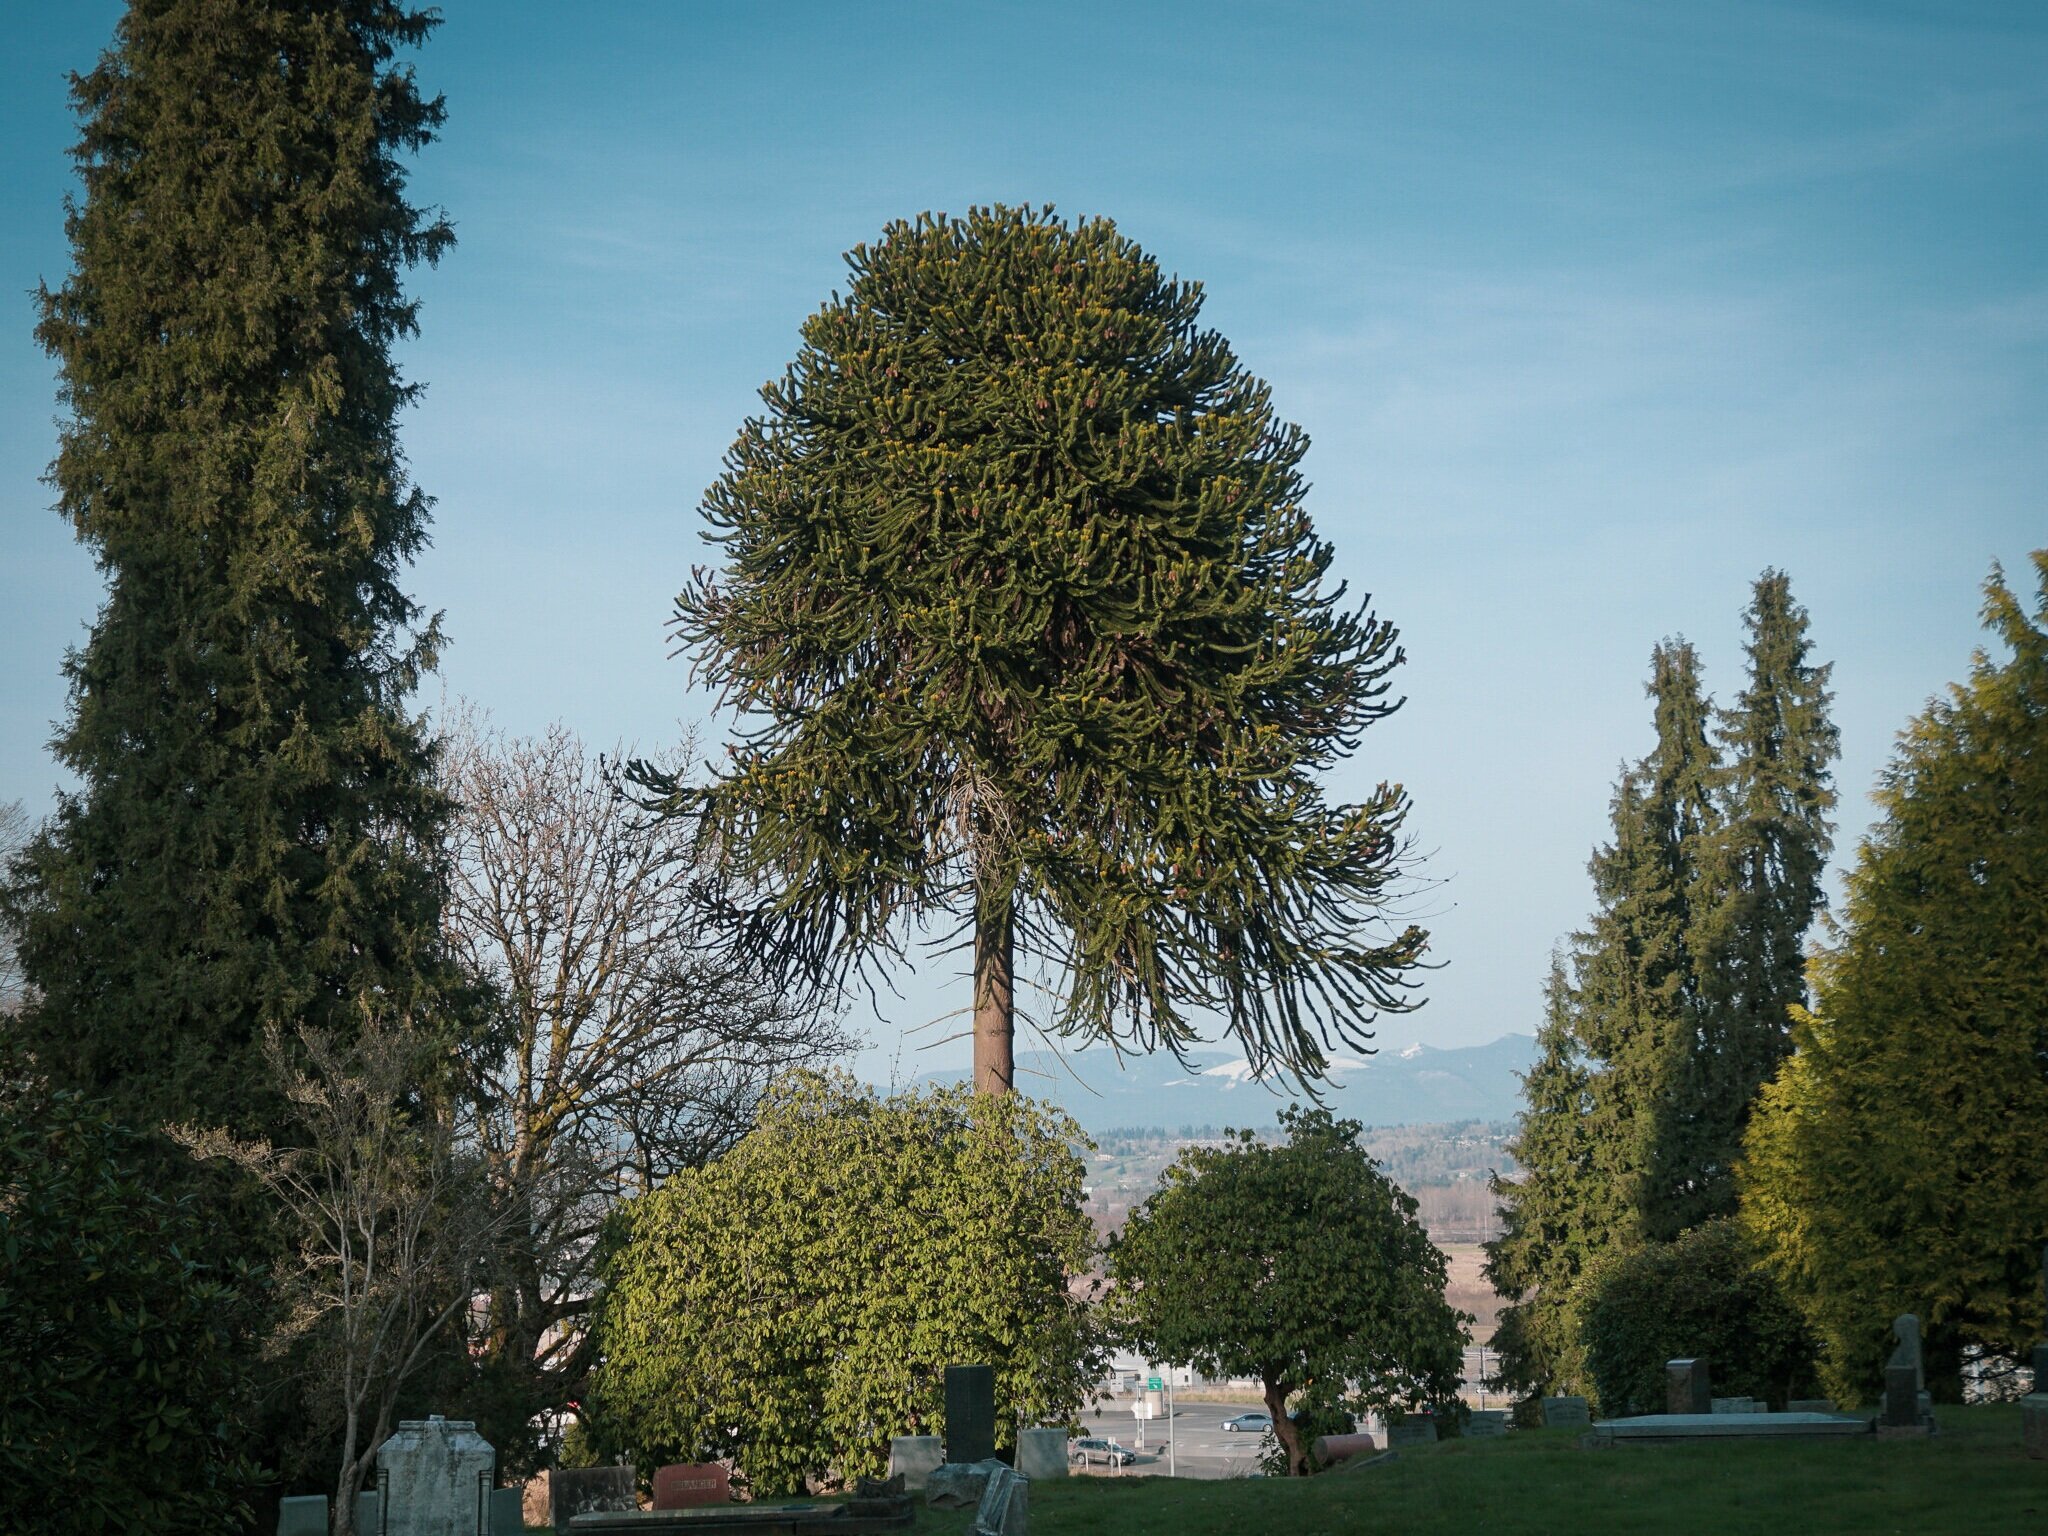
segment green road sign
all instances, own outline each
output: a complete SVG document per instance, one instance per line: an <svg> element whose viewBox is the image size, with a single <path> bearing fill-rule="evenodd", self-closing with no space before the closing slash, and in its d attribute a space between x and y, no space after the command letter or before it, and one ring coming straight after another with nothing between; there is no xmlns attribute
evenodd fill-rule
<svg viewBox="0 0 2048 1536"><path fill-rule="evenodd" d="M1152 1376L1147 1378L1146 1386L1148 1391L1159 1391L1163 1389L1163 1383L1161 1378L1157 1376Z"/></svg>

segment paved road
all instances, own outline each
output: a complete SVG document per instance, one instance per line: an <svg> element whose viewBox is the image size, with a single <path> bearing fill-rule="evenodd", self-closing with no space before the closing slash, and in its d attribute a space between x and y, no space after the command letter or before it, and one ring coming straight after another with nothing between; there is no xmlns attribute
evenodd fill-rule
<svg viewBox="0 0 2048 1536"><path fill-rule="evenodd" d="M1172 1427L1172 1474L1184 1478L1216 1479L1249 1475L1257 1471L1262 1435L1222 1431L1222 1420L1253 1410L1252 1404L1176 1403ZM1121 1474L1163 1476L1169 1474L1168 1423L1164 1417L1141 1422L1132 1414L1132 1400L1102 1401L1099 1417L1092 1406L1082 1412L1083 1434L1114 1439L1138 1454L1138 1460ZM1099 1465L1086 1469L1092 1475L1119 1475L1113 1470ZM1078 1475L1084 1470L1077 1466L1072 1469Z"/></svg>

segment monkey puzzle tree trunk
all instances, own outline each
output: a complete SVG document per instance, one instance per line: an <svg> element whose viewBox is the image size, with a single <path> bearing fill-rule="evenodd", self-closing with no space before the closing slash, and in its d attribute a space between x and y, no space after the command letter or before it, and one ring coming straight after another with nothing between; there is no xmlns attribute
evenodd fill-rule
<svg viewBox="0 0 2048 1536"><path fill-rule="evenodd" d="M991 912L988 901L977 902L974 969L974 1085L977 1093L1000 1096L1014 1091L1014 915L1012 899L1005 893Z"/></svg>

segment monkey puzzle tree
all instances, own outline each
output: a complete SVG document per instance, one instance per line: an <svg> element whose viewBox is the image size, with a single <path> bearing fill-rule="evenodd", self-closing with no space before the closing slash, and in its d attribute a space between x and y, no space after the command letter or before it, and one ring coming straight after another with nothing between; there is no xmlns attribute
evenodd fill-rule
<svg viewBox="0 0 2048 1536"><path fill-rule="evenodd" d="M1199 1013L1220 1015L1255 1065L1315 1076L1331 1039L1362 1045L1376 1011L1402 1007L1427 936L1379 922L1401 862L1405 792L1385 783L1360 805L1326 803L1316 775L1355 748L1362 728L1387 714L1397 632L1326 579L1332 555L1303 511L1305 435L1274 417L1269 393L1214 331L1197 329L1201 287L1172 278L1110 223L1000 207L897 223L850 255L851 283L805 323L800 355L744 427L703 504L727 568L697 572L677 602L675 632L746 727L722 773L701 792L640 769L672 812L696 815L751 898L743 932L799 975L835 984L896 947L912 926L948 913L963 923L974 952L975 1085L987 1093L1010 1089L1018 942L1065 977L1054 1030L1147 1048L1186 1046Z"/></svg>

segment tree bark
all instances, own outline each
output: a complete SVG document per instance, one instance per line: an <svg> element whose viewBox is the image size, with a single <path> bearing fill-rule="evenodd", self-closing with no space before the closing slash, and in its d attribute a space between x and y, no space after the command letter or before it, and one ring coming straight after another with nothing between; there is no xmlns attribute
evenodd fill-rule
<svg viewBox="0 0 2048 1536"><path fill-rule="evenodd" d="M1288 1476L1308 1476L1311 1470L1308 1453L1299 1430L1287 1412L1288 1387L1283 1383L1269 1378L1263 1382L1264 1399L1277 1440L1287 1460Z"/></svg>
<svg viewBox="0 0 2048 1536"><path fill-rule="evenodd" d="M974 1084L976 1093L998 1096L1014 1091L1014 923L1012 902L1006 897L993 915L980 908L976 918L974 976Z"/></svg>

